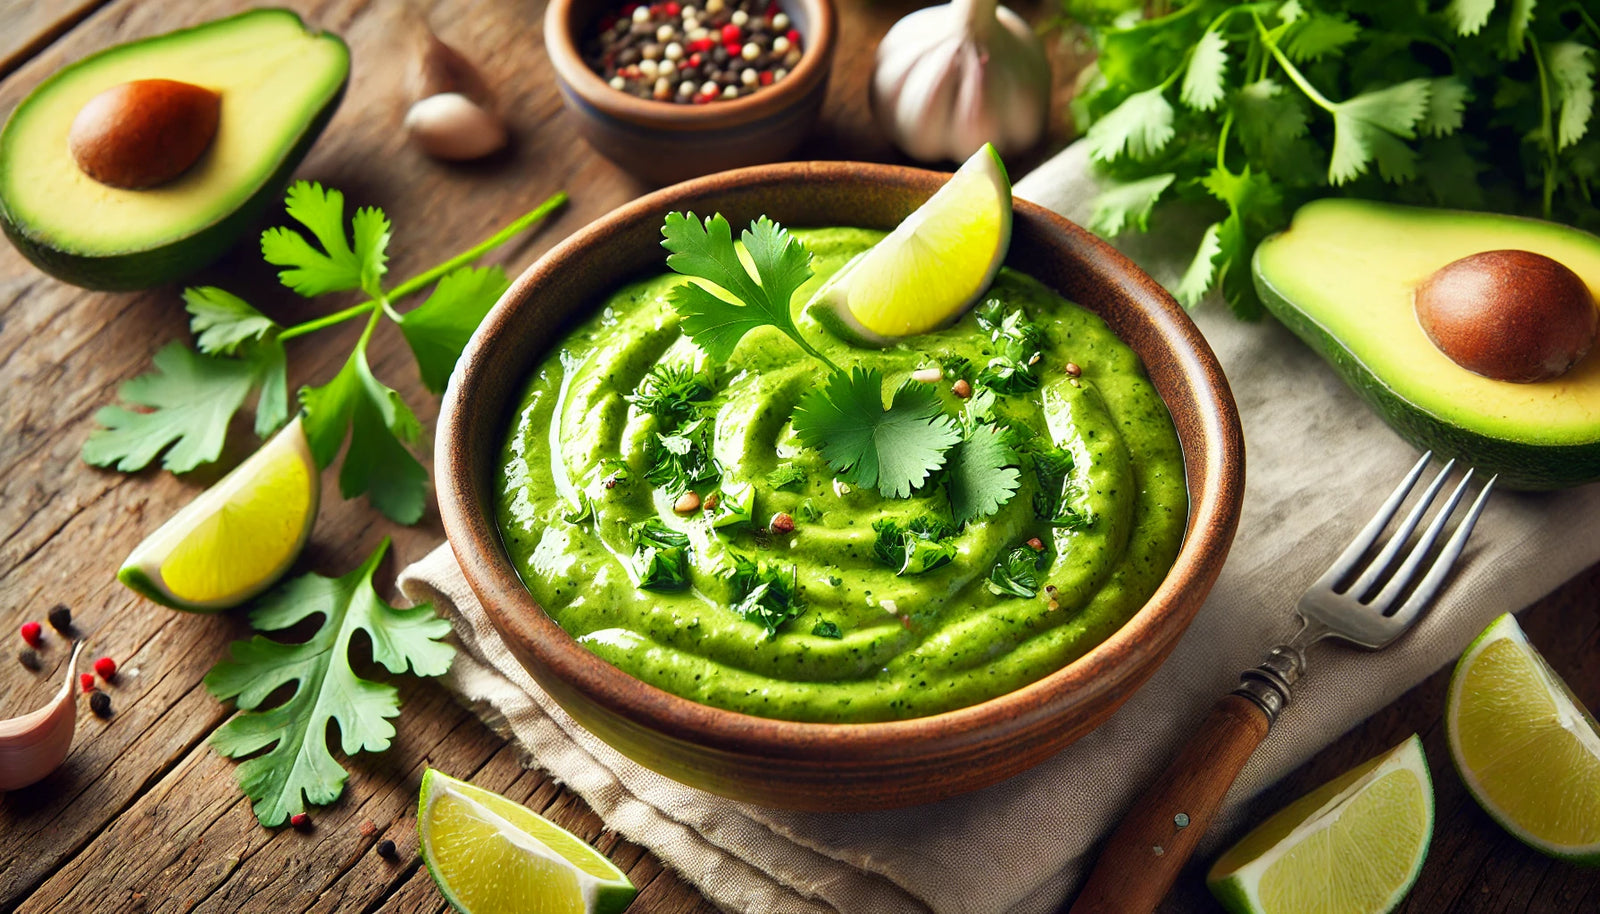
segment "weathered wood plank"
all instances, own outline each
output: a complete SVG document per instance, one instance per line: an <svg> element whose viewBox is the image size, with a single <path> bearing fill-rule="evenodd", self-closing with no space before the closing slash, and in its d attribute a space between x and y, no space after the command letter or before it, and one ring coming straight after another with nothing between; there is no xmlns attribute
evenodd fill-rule
<svg viewBox="0 0 1600 914"><path fill-rule="evenodd" d="M10 73L39 51L90 15L110 0L14 0L0 6L0 78Z"/></svg>

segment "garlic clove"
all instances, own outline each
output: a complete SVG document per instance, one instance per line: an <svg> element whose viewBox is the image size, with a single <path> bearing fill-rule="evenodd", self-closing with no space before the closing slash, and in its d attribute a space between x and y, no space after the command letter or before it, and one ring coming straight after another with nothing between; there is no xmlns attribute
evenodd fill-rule
<svg viewBox="0 0 1600 914"><path fill-rule="evenodd" d="M76 664L83 645L82 640L75 642L67 667L64 685L50 703L30 713L0 722L0 791L14 790L37 782L55 770L66 758L74 737L76 705L73 689Z"/></svg>
<svg viewBox="0 0 1600 914"><path fill-rule="evenodd" d="M479 70L456 49L441 39L424 22L419 24L415 63L410 76L410 94L413 99L423 99L440 94L455 93L464 95L484 109L492 108L494 96Z"/></svg>
<svg viewBox="0 0 1600 914"><path fill-rule="evenodd" d="M499 118L464 95L451 92L426 97L412 105L405 118L404 125L413 142L429 155L446 160L469 160L486 156L504 147L508 140L507 130Z"/></svg>

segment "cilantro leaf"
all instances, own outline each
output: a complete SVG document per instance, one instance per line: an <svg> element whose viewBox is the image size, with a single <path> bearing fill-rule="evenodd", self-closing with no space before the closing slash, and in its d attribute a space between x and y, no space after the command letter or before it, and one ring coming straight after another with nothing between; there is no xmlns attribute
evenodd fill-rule
<svg viewBox="0 0 1600 914"><path fill-rule="evenodd" d="M456 363L470 338L489 311L509 286L509 281L500 266L481 268L463 267L452 271L440 279L433 292L423 304L401 315L399 321L400 328L417 361L419 373L426 387L434 394L443 392Z"/></svg>
<svg viewBox="0 0 1600 914"><path fill-rule="evenodd" d="M1091 158L1098 162L1111 162L1125 153L1135 159L1147 159L1164 149L1175 134L1173 126L1174 110L1165 97L1161 85L1151 89L1128 96L1120 105L1091 124L1085 137Z"/></svg>
<svg viewBox="0 0 1600 914"><path fill-rule="evenodd" d="M799 594L796 565L784 566L764 560L753 560L738 554L733 554L734 570L729 577L733 600L730 609L745 619L762 626L768 639L774 638L783 624L802 613L804 606Z"/></svg>
<svg viewBox="0 0 1600 914"><path fill-rule="evenodd" d="M255 433L263 440L289 420L287 376L287 356L282 343L274 337L254 346L248 357L260 389L255 414Z"/></svg>
<svg viewBox="0 0 1600 914"><path fill-rule="evenodd" d="M652 415L664 427L671 428L695 416L701 408L700 404L713 394L712 386L690 366L665 364L653 368L626 399L643 412Z"/></svg>
<svg viewBox="0 0 1600 914"><path fill-rule="evenodd" d="M969 429L964 440L950 450L947 471L948 494L955 523L959 528L972 521L993 515L1014 497L1020 482L1019 457L1008 443L1006 433L990 423L979 423Z"/></svg>
<svg viewBox="0 0 1600 914"><path fill-rule="evenodd" d="M187 288L182 292L186 309L191 316L190 327L196 338L196 346L203 353L210 355L234 355L241 344L260 341L281 329L275 322L235 295L213 286Z"/></svg>
<svg viewBox="0 0 1600 914"><path fill-rule="evenodd" d="M1509 57L1514 58L1520 55L1525 43L1525 38L1532 21L1536 0L1511 0L1509 18L1507 29L1507 49Z"/></svg>
<svg viewBox="0 0 1600 914"><path fill-rule="evenodd" d="M1087 228L1105 238L1113 238L1129 226L1137 227L1140 231L1147 231L1149 217L1160 197L1172 184L1176 177L1175 173L1168 172L1135 181L1115 183L1099 193L1092 201L1092 213Z"/></svg>
<svg viewBox="0 0 1600 914"><path fill-rule="evenodd" d="M380 210L364 207L356 216L356 248L352 249L345 231L343 211L344 197L339 190L325 190L318 183L298 181L287 192L286 208L289 216L309 229L322 248L317 250L299 231L289 227L275 227L264 232L261 241L262 257L270 264L287 268L278 273L282 283L304 297L359 288L375 295L376 283L385 270L385 249L389 236L389 222Z"/></svg>
<svg viewBox="0 0 1600 914"><path fill-rule="evenodd" d="M680 316L683 330L709 358L718 363L726 361L745 334L761 326L776 327L812 355L822 358L801 336L790 311L792 295L811 274L810 254L801 243L764 215L740 235L757 271L753 278L740 259L727 220L718 213L702 222L692 213L668 213L662 229L663 245L670 253L666 264L676 272L711 282L743 302L739 305L722 299L698 284L686 283L673 289L668 299Z"/></svg>
<svg viewBox="0 0 1600 914"><path fill-rule="evenodd" d="M935 569L951 562L956 555L955 531L948 523L929 515L922 515L903 524L891 517L874 522L873 527L875 534L874 553L880 562L895 570L897 576L921 574Z"/></svg>
<svg viewBox="0 0 1600 914"><path fill-rule="evenodd" d="M1180 98L1183 103L1194 109L1205 111L1213 110L1223 99L1226 91L1225 84L1227 61L1227 40L1217 29L1205 31L1193 48L1181 85Z"/></svg>
<svg viewBox="0 0 1600 914"><path fill-rule="evenodd" d="M219 662L204 678L205 687L219 700L233 699L240 711L216 731L210 741L220 755L239 759L267 748L268 752L240 763L237 777L262 825L276 826L305 809L306 803L325 804L339 798L348 775L327 746L329 722L338 724L341 751L346 755L387 750L396 731L389 720L399 714L399 694L395 686L358 677L350 666L350 643L358 630L367 633L374 660L396 675L410 669L418 676L439 676L448 670L455 650L442 640L451 628L427 603L407 610L391 607L376 594L371 579L389 544L386 540L357 570L337 579L308 574L285 583L259 600L249 618L260 631L284 631L313 616L322 616L322 623L306 642L282 642L259 635L230 645L230 658ZM262 704L276 691L292 684L293 692L285 702L263 710Z"/></svg>
<svg viewBox="0 0 1600 914"><path fill-rule="evenodd" d="M1465 36L1475 35L1486 25L1497 3L1497 0L1452 0L1444 13L1459 34Z"/></svg>
<svg viewBox="0 0 1600 914"><path fill-rule="evenodd" d="M774 489L781 490L792 487L801 489L808 480L808 474L804 467L791 463L784 463L773 469L766 477L767 484Z"/></svg>
<svg viewBox="0 0 1600 914"><path fill-rule="evenodd" d="M1414 139L1415 126L1429 110L1430 80L1413 79L1363 94L1333 105L1335 140L1328 173L1330 183L1341 184L1367 172L1369 163L1376 159L1385 178L1393 180L1409 177L1414 173L1414 152L1397 139Z"/></svg>
<svg viewBox="0 0 1600 914"><path fill-rule="evenodd" d="M301 390L301 401L306 413L304 426L312 453L319 466L330 466L348 433L351 442L340 471L340 491L346 499L367 493L370 502L393 521L408 525L419 521L426 506L427 472L404 445L418 441L422 429L414 414L395 391L373 377L363 348L357 347L338 374L326 384Z"/></svg>
<svg viewBox="0 0 1600 914"><path fill-rule="evenodd" d="M933 386L909 381L895 392L889 409L882 407L882 372L856 367L847 372L834 371L821 386L810 389L797 402L792 421L795 432L804 444L820 451L832 469L850 484L876 488L884 497L903 498L925 482L930 474L945 465L948 451L961 437L953 418L945 415Z"/></svg>
<svg viewBox="0 0 1600 914"><path fill-rule="evenodd" d="M814 625L811 633L815 636L825 638L838 640L843 638L843 634L838 624L830 620L822 619L818 619Z"/></svg>
<svg viewBox="0 0 1600 914"><path fill-rule="evenodd" d="M996 596L1030 598L1037 596L1041 585L1039 572L1047 561L1043 551L1020 545L1009 550L993 568L985 585L986 589Z"/></svg>
<svg viewBox="0 0 1600 914"><path fill-rule="evenodd" d="M1576 144L1587 132L1594 107L1595 50L1571 40L1548 45L1542 49L1552 84L1553 105L1557 110L1555 149L1560 150Z"/></svg>
<svg viewBox="0 0 1600 914"><path fill-rule="evenodd" d="M1174 295L1185 308L1194 308L1212 287L1216 272L1216 261L1223 252L1220 237L1222 222L1217 222L1208 226L1203 234L1195 255L1174 291Z"/></svg>
<svg viewBox="0 0 1600 914"><path fill-rule="evenodd" d="M1464 108L1470 91L1465 83L1454 77L1440 77L1430 81L1429 101L1427 110L1417 128L1422 134L1437 137L1447 136L1461 129L1463 122Z"/></svg>
<svg viewBox="0 0 1600 914"><path fill-rule="evenodd" d="M111 405L97 411L93 420L102 427L91 434L81 450L84 461L97 466L113 466L124 473L142 469L164 451L163 467L175 473L188 472L203 463L215 462L221 454L230 420L241 407L254 385L255 373L245 361L202 355L175 341L167 344L153 356L153 371L125 382L118 390L119 399L149 411L138 411Z"/></svg>
<svg viewBox="0 0 1600 914"><path fill-rule="evenodd" d="M1342 14L1315 13L1297 19L1289 29L1283 41L1284 52L1295 62L1316 61L1328 56L1340 53L1344 47L1357 40L1360 33L1360 27Z"/></svg>

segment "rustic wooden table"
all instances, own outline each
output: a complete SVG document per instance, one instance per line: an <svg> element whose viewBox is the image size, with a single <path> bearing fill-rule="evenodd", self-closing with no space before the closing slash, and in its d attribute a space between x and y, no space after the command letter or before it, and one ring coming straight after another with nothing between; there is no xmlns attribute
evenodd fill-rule
<svg viewBox="0 0 1600 914"><path fill-rule="evenodd" d="M112 579L119 559L209 480L154 472L126 475L89 468L77 458L95 409L111 401L117 385L145 370L156 347L187 332L176 288L127 295L84 292L39 274L6 245L0 250L0 591L0 629L6 636L59 601L71 605L96 654L116 656L126 672L109 722L80 711L79 736L65 767L35 787L0 796L0 912L259 911L436 912L446 907L417 858L413 811L422 768L431 760L543 812L610 854L642 889L636 912L714 911L694 889L646 852L611 833L580 799L519 764L517 754L434 684L400 678L405 711L392 750L347 761L351 779L341 801L315 812L311 832L259 827L234 780L235 765L211 752L205 740L231 711L205 693L200 678L247 627L239 617L177 614L135 597ZM406 276L481 237L558 189L571 191L573 202L541 231L493 255L515 272L570 232L646 189L579 142L561 111L539 35L543 3L501 0L435 4L427 13L440 33L479 61L499 90L517 133L512 153L481 165L453 167L426 161L404 143L397 127L404 108L405 18L424 6L347 0L292 0L308 21L340 33L354 49L354 72L343 107L297 174L344 189L355 202L383 205L397 225L391 275ZM1434 850L1404 911L1600 911L1600 873L1548 860L1520 846L1478 810L1448 767L1440 722L1445 679L1442 673L1396 701L1257 801L1263 813L1415 731L1424 732L1439 800ZM7 111L57 67L104 46L233 12L242 1L12 0L0 9L0 110ZM824 121L800 157L894 159L865 111L864 84L876 38L913 2L841 0L841 44ZM336 574L354 567L387 535L395 539L394 555L378 576L389 592L394 572L442 540L436 511L410 530L387 523L362 501L340 501L333 478L303 568ZM1530 634L1590 707L1600 704L1599 567L1552 594L1526 617ZM65 653L57 639L40 674L29 673L13 657L17 641L0 656L0 719L38 705L55 689ZM285 320L305 319L306 304L272 293L273 279L247 245L201 278L245 291ZM422 391L405 345L387 326L372 346L374 370L420 405L430 428L438 403ZM294 345L290 383L320 382L333 374L358 332L352 327ZM1163 910L1214 910L1196 866ZM1058 91L1063 98L1078 56L1058 48ZM400 845L400 862L387 862L371 851L385 837ZM1068 138L1058 114L1052 144Z"/></svg>

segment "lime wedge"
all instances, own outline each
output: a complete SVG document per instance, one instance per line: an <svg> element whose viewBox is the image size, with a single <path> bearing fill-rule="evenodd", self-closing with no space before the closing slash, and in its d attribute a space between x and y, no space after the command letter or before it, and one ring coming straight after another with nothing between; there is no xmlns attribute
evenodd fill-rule
<svg viewBox="0 0 1600 914"><path fill-rule="evenodd" d="M624 873L587 843L515 802L429 768L422 781L418 815L419 843L423 860L439 889L452 907L464 914L512 914L535 911L544 914L614 914L626 908L637 892Z"/></svg>
<svg viewBox="0 0 1600 914"><path fill-rule="evenodd" d="M1454 670L1447 697L1446 729L1453 760L1467 787L1483 808L1514 836L1545 854L1591 864L1600 863L1600 727L1527 639L1513 617L1507 613L1495 621L1469 646Z"/></svg>
<svg viewBox="0 0 1600 914"><path fill-rule="evenodd" d="M808 302L807 311L833 333L853 343L880 346L954 322L990 286L1006 255L1012 234L1012 199L1010 182L996 149L988 143L964 163L938 191L877 244L845 266Z"/></svg>
<svg viewBox="0 0 1600 914"><path fill-rule="evenodd" d="M1208 874L1207 885L1229 911L1258 914L1380 914L1396 907L1415 882L1430 843L1434 812L1431 782L1420 739L1414 735L1394 749L1343 774L1270 817L1221 856Z"/></svg>
<svg viewBox="0 0 1600 914"><path fill-rule="evenodd" d="M241 464L191 502L136 547L117 574L126 586L157 602L184 611L215 611L235 606L266 589L288 569L303 548L315 520L320 492L320 476L298 417Z"/></svg>

